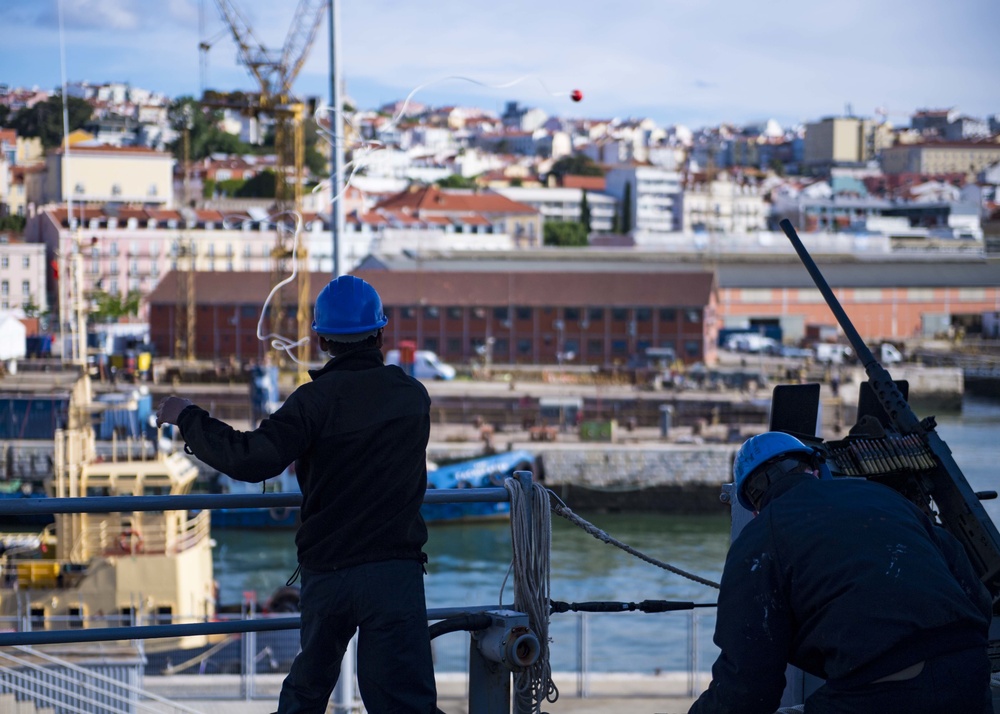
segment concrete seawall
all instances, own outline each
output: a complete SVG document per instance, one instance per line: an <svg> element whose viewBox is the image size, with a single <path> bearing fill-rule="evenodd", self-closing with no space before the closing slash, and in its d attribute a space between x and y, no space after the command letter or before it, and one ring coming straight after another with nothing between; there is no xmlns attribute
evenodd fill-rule
<svg viewBox="0 0 1000 714"><path fill-rule="evenodd" d="M732 460L739 444L600 444L587 443L543 444L519 443L512 446L529 450L540 457L539 477L574 510L647 511L682 513L701 513L724 512L727 507L719 499L722 484L731 481ZM473 455L468 449L446 444L433 444L430 450L431 459L466 458Z"/></svg>

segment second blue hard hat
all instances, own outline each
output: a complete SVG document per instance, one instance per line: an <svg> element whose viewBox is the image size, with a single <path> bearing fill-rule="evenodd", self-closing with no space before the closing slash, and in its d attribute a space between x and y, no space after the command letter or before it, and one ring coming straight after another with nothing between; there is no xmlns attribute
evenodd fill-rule
<svg viewBox="0 0 1000 714"><path fill-rule="evenodd" d="M388 322L380 296L372 286L361 278L349 275L340 276L328 283L318 295L314 310L313 331L319 334L339 337L354 336L366 336L385 326Z"/></svg>
<svg viewBox="0 0 1000 714"><path fill-rule="evenodd" d="M739 503L750 511L757 510L745 493L746 479L763 465L790 456L801 455L806 460L812 459L815 453L813 449L789 434L773 431L752 437L743 444L736 455L733 468L734 476L734 487Z"/></svg>

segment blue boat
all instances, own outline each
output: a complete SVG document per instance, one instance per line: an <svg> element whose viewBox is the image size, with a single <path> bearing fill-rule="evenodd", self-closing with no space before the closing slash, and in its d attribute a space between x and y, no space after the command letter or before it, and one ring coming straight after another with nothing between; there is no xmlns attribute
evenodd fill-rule
<svg viewBox="0 0 1000 714"><path fill-rule="evenodd" d="M528 451L516 450L440 466L428 470L428 489L454 489L496 487L502 486L505 478L512 476L515 471L524 470L535 471L535 456ZM424 504L420 510L427 523L450 523L509 518L510 502L475 502L471 503L448 503Z"/></svg>
<svg viewBox="0 0 1000 714"><path fill-rule="evenodd" d="M459 489L503 486L503 480L518 470L535 470L535 456L527 451L515 450L443 465L428 464L428 489ZM278 508L236 509L213 509L211 516L211 528L256 529L294 529L300 524L298 508ZM509 517L509 502L490 503L463 503L424 504L420 510L427 523L447 523L502 519ZM289 468L277 477L268 481L266 487L268 492L300 492L293 469ZM260 485L243 483L220 474L220 488L225 493L260 493Z"/></svg>

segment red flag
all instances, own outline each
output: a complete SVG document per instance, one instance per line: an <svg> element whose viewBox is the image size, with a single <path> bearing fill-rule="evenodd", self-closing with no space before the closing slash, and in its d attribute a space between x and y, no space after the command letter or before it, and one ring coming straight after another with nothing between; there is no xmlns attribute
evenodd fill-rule
<svg viewBox="0 0 1000 714"><path fill-rule="evenodd" d="M50 261L50 265L52 269L54 279L57 280L59 279L59 273L58 260L54 259Z"/></svg>

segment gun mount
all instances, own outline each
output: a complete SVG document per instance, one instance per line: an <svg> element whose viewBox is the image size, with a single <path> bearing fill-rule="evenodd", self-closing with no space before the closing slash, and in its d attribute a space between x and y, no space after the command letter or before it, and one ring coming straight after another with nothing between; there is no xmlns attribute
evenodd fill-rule
<svg viewBox="0 0 1000 714"><path fill-rule="evenodd" d="M864 477L884 483L898 490L960 541L978 575L993 597L994 613L1000 616L1000 534L952 456L951 450L937 432L934 417L918 419L906 399L906 382L895 382L862 339L789 221L785 218L780 224L844 332L867 374L869 380L862 385L858 409L858 422L844 440L816 444L827 457L833 475ZM772 410L772 429L796 431L788 426L802 423L803 397L816 402L813 414L818 410L819 389L807 393L791 387L792 391L776 392Z"/></svg>

